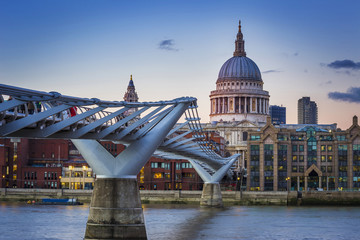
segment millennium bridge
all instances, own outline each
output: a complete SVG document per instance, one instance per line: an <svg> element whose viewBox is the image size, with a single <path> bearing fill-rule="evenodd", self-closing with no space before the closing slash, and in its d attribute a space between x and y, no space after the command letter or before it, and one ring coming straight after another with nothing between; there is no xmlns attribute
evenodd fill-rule
<svg viewBox="0 0 360 240"><path fill-rule="evenodd" d="M206 138L203 132L197 110L197 99L192 97L183 97L168 101L146 102L106 101L95 98L82 98L63 95L57 92L45 92L0 84L0 137L11 138L71 139L90 167L94 170L96 177L85 234L85 239L147 239L144 219L137 182L137 175L148 160L153 155L166 159L185 159L189 161L202 179L204 184L200 205L210 207L222 207L222 199L219 182L227 174L239 155L234 155L228 158L223 158L213 151L214 147ZM111 154L99 143L104 140L124 144L127 148L115 157ZM177 123L181 118L186 120L182 123ZM188 131L178 131L185 127Z"/></svg>

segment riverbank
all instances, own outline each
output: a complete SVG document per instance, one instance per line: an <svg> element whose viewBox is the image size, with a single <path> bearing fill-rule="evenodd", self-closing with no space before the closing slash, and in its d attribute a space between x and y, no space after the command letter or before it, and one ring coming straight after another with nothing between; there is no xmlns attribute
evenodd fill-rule
<svg viewBox="0 0 360 240"><path fill-rule="evenodd" d="M299 194L295 191L289 192L250 192L246 191L241 193L238 191L223 191L222 194L223 201L225 205L275 205L284 206L288 205L295 206L326 205L355 206L360 206L360 192L347 192L343 191L325 192L303 192ZM80 190L58 189L26 189L0 188L0 201L39 201L43 198L75 198L84 203L89 203L91 199L92 190ZM199 204L202 191L182 191L170 190L166 191L150 190L141 190L140 193L142 203L158 203Z"/></svg>

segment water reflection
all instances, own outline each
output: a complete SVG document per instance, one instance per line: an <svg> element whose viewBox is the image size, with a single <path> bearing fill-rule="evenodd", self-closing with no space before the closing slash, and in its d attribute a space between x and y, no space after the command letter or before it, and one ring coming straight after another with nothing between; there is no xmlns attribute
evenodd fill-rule
<svg viewBox="0 0 360 240"><path fill-rule="evenodd" d="M204 224L205 224L212 218L221 211L225 209L213 209L201 208L197 205L144 205L144 212L146 223L147 232L150 239L155 239L159 240L166 239L182 240L189 239L196 239L197 234Z"/></svg>
<svg viewBox="0 0 360 240"><path fill-rule="evenodd" d="M356 207L273 207L269 206L259 207L234 206L221 209L211 209L201 208L197 205L147 205L143 206L148 236L150 240L159 240L172 239L176 240L195 239L205 240L232 239L300 239L319 240L338 239L355 240L359 239L357 234L360 221L360 208ZM79 240L83 239L89 209L89 205L77 206L48 206L7 203L1 202L0 207L0 240L66 240L71 239Z"/></svg>

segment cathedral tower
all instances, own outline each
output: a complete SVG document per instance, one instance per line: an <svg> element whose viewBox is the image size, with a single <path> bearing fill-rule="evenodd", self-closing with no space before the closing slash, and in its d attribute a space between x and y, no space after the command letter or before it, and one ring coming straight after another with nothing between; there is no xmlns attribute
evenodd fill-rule
<svg viewBox="0 0 360 240"><path fill-rule="evenodd" d="M227 122L247 120L253 122L266 122L266 117L269 113L269 93L263 90L263 83L260 71L256 63L246 56L245 47L245 43L241 29L241 22L239 21L238 33L235 43L235 50L232 58L228 59L222 66L220 70L216 84L216 90L210 92L211 111L210 114L210 121L222 121Z"/></svg>

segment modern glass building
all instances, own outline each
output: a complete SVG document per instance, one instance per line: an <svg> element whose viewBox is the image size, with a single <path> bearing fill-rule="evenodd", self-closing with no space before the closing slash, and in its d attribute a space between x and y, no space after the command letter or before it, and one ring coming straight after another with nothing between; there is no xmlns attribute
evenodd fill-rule
<svg viewBox="0 0 360 240"><path fill-rule="evenodd" d="M271 117L271 121L274 125L285 124L286 124L286 107L279 106L275 105L271 105L269 108L269 112Z"/></svg>
<svg viewBox="0 0 360 240"><path fill-rule="evenodd" d="M314 190L320 188L324 190L360 190L360 128L358 124L358 118L354 115L352 127L344 131L337 129L336 124L329 125L309 124L288 125L274 126L269 117L266 125L259 131L249 133L247 158L251 160L247 162L247 190L272 191L303 191Z"/></svg>

